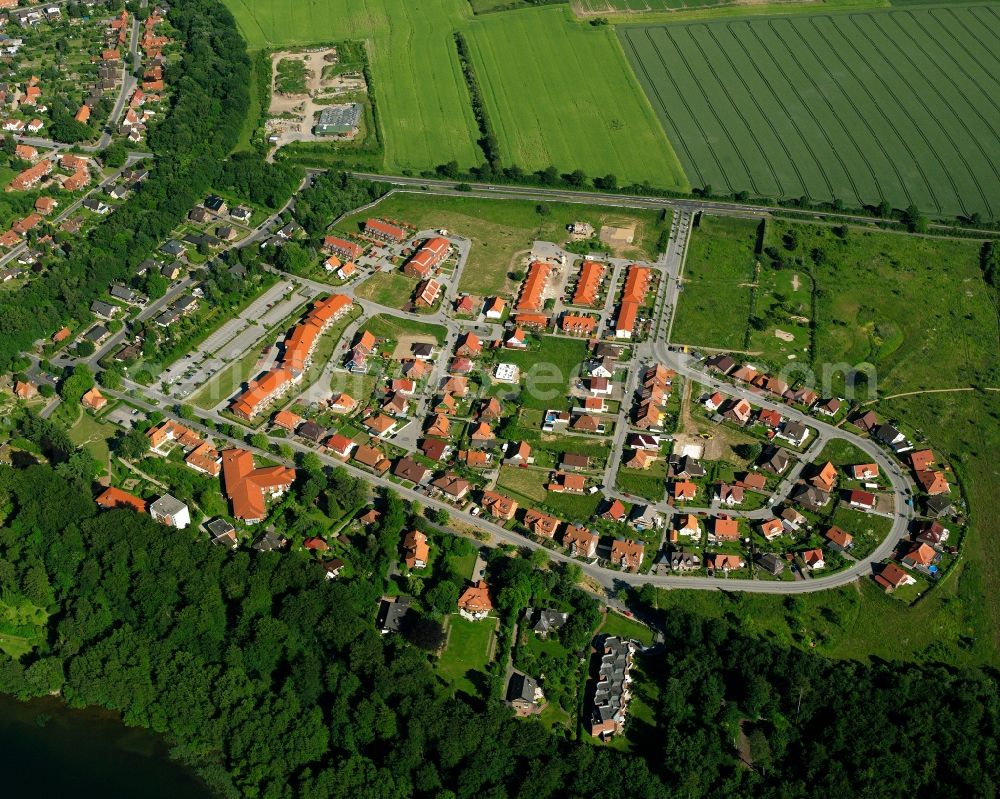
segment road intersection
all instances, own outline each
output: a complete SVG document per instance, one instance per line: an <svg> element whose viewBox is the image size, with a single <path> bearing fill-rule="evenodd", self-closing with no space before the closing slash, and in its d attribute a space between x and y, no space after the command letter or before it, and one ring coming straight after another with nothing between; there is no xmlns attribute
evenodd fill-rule
<svg viewBox="0 0 1000 799"><path fill-rule="evenodd" d="M843 586L870 574L873 564L888 557L906 532L914 511L907 501L914 487L897 462L871 440L843 430L803 412L715 377L695 356L674 350L667 345L665 331L669 331L678 294L686 244L690 234L691 214L677 213L667 251L653 267L661 270L661 286L657 299L658 311L653 327L663 338L634 344L622 401L602 490L606 497L624 496L612 488L629 427L627 418L628 404L645 364L662 363L683 378L698 383L731 398L746 399L759 407L778 410L787 418L805 424L817 433L804 455L812 458L831 440L842 438L870 456L893 485L894 520L890 533L871 553L838 572L796 581L774 581L732 577L704 577L634 573L603 567L596 561L582 562L559 550L545 549L553 561L578 563L588 577L612 593L624 585L650 584L657 587L795 594ZM394 490L408 502L447 510L451 517L489 534L493 542L535 549L543 546L468 510L460 509L431 494L423 487L409 487L369 472L294 438L271 439L298 452L316 454L324 464L343 468L374 486ZM317 281L296 277L311 293L337 291L350 295L363 310L362 320L378 314L440 324L447 328L446 347L453 345L460 330L479 327L489 335L496 335L501 327L492 324L459 322L440 310L432 314L413 314L356 297L353 285L338 289ZM149 411L157 411L234 446L248 448L244 440L192 422L178 415L177 399L153 387L124 380L122 392L107 391ZM794 485L804 464L800 462L784 479L774 495L774 504L784 498ZM219 414L221 405L201 415L216 425L232 425L232 420ZM770 508L753 511L726 511L732 515L754 520L768 517ZM275 214L261 225L252 237L253 241L264 240L279 215ZM667 516L667 526L676 510L668 501L649 503ZM248 447L259 455L274 460L275 453ZM162 297L155 309L152 305L143 312L149 315L169 301ZM111 341L101 349L102 355L111 351ZM457 287L458 269L450 284ZM88 361L96 366L96 356Z"/></svg>

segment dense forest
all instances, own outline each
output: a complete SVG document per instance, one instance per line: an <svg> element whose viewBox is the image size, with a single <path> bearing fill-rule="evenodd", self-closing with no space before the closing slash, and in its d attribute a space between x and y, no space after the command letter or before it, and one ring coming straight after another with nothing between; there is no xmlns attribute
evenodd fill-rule
<svg viewBox="0 0 1000 799"><path fill-rule="evenodd" d="M135 196L95 228L86 240L74 242L67 258L17 292L0 298L0 370L6 370L16 354L29 348L35 340L49 336L68 320L89 318L89 304L114 281L127 280L133 270L184 217L212 185L239 136L248 101L250 63L232 15L218 0L177 0L171 3L170 20L185 44L182 59L169 67L169 80L176 89L172 94L171 106L162 124L151 131L149 143L157 157L152 173Z"/></svg>
<svg viewBox="0 0 1000 799"><path fill-rule="evenodd" d="M907 664L836 662L746 636L725 621L707 621L676 613L665 620L666 644L643 656L643 678L657 683L653 720L634 720L635 752L623 753L548 732L540 722L516 720L500 701L452 695L435 674L426 651L398 636L380 636L374 624L377 600L385 584L385 568L362 569L352 580L328 582L315 562L299 554L230 552L126 510L97 512L85 475L38 464L0 468L0 592L5 603L30 602L49 611L47 642L18 661L0 657L0 690L28 698L59 690L71 706L98 705L121 712L126 723L153 728L169 737L174 757L196 768L220 796L385 797L672 797L993 796L996 790L999 707L996 682L986 673ZM489 573L501 606L514 607L529 598L536 582L558 583L563 577L552 568L533 573L516 554L500 554L490 560ZM398 506L363 546L371 559L392 551L407 509ZM734 743L742 725L755 765L742 767Z"/></svg>

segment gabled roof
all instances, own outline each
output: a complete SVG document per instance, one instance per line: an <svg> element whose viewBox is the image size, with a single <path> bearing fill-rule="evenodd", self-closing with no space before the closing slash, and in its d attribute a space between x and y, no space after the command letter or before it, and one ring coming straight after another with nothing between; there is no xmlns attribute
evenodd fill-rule
<svg viewBox="0 0 1000 799"><path fill-rule="evenodd" d="M481 580L475 585L466 588L458 600L458 608L470 613L485 613L491 611L493 607L488 587L485 581Z"/></svg>
<svg viewBox="0 0 1000 799"><path fill-rule="evenodd" d="M235 517L247 521L253 522L262 520L266 515L265 493L286 490L295 480L295 470L282 466L255 468L252 454L245 450L233 448L222 452L224 486Z"/></svg>
<svg viewBox="0 0 1000 799"><path fill-rule="evenodd" d="M95 501L101 507L107 509L122 507L130 508L141 513L147 513L147 503L135 495L112 486L108 488L97 497Z"/></svg>

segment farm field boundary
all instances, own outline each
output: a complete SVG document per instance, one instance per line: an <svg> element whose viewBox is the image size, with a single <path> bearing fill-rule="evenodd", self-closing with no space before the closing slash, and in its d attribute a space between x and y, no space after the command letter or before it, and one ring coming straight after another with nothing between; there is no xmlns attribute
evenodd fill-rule
<svg viewBox="0 0 1000 799"><path fill-rule="evenodd" d="M582 170L589 177L615 176L620 184L646 181L659 188L687 191L691 186L654 110L631 71L612 27L595 27L576 20L566 6L532 7L474 17L467 0L429 0L418 7L405 0L376 0L362 5L344 0L305 3L298 0L223 0L234 14L251 49L284 49L344 40L365 41L385 153L383 169L403 173L426 171L453 161L462 172L487 160L477 143L481 135L455 43L455 32L467 38L490 120L496 131L502 164L530 171L554 166L561 174Z"/></svg>

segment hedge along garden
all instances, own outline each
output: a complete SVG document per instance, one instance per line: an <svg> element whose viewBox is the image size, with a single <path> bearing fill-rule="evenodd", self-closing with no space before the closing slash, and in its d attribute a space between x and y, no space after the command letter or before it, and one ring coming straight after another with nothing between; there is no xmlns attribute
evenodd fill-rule
<svg viewBox="0 0 1000 799"><path fill-rule="evenodd" d="M693 186L711 186L714 192L745 192L764 197L839 199L847 206L889 204L901 208L913 204L926 212L944 216L977 214L994 218L1000 208L1000 16L994 5L958 5L836 14L817 14L619 28L624 49L675 147Z"/></svg>

